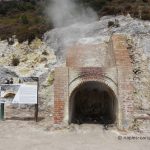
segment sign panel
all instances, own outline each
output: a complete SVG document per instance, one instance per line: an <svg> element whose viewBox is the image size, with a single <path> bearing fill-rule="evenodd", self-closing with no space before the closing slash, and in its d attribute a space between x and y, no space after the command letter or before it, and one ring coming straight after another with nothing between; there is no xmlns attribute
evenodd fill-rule
<svg viewBox="0 0 150 150"><path fill-rule="evenodd" d="M20 85L20 87L17 93L14 98L12 103L27 104L37 104L37 85L27 85L24 84Z"/></svg>
<svg viewBox="0 0 150 150"><path fill-rule="evenodd" d="M37 104L38 95L37 91L38 93L38 78L36 77L27 77L25 78L20 78L19 80L19 84L1 84L0 87L0 100L6 102L22 104Z"/></svg>

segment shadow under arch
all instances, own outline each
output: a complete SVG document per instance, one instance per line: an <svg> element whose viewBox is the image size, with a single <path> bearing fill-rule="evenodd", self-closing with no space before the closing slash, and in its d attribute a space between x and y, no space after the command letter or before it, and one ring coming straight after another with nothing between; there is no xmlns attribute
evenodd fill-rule
<svg viewBox="0 0 150 150"><path fill-rule="evenodd" d="M78 85L73 91L69 99L69 124L73 123L80 124L84 123L111 124L115 124L117 119L118 105L117 99L115 94L113 90L106 84L102 82L96 81L87 81Z"/></svg>

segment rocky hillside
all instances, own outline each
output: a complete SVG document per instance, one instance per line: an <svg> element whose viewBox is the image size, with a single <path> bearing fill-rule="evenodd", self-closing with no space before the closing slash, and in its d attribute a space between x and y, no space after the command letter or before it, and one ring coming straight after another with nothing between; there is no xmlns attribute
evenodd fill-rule
<svg viewBox="0 0 150 150"><path fill-rule="evenodd" d="M53 87L54 73L53 73L55 65L57 65L56 62L56 57L53 51L45 42L40 40L41 39L35 39L29 46L27 41L21 44L19 44L17 40L15 40L13 45L9 45L6 41L1 41L0 44L0 83L4 83L5 78L6 79L10 79L11 77L16 81L14 82L18 83L18 77L28 77L32 76L39 77L40 81L40 89L39 93L40 103L39 101L40 106L40 110L42 110L46 111L50 107L53 97L53 93L48 92L53 91Z"/></svg>
<svg viewBox="0 0 150 150"><path fill-rule="evenodd" d="M128 50L129 48L129 52L133 66L133 74L134 76L133 81L135 88L135 100L138 104L137 105L138 109L149 109L150 107L150 100L149 102L150 97L149 93L150 87L150 52L149 47L150 49L149 39L150 41L150 22L131 18L130 16L125 17L123 16L113 17L111 16L101 17L100 21L85 25L86 24L76 24L68 27L55 29L46 33L45 35L45 39L48 45L54 49L55 53L59 59L65 57L66 47L73 44L74 43L90 44L91 43L108 43L110 38L113 34L122 34L126 35L128 40L127 41L129 45ZM108 28L109 21L110 22L114 22L116 18L119 22L119 26L118 27L114 27L112 26ZM145 102L145 103L142 102L143 98ZM143 89L142 91L140 90Z"/></svg>
<svg viewBox="0 0 150 150"><path fill-rule="evenodd" d="M30 13L28 10L24 10L21 19L18 15L18 11L11 15L9 13L1 15L0 18L0 36L6 35L6 38L1 38L0 45L0 83L4 83L5 78L16 78L26 76L34 76L39 77L40 81L39 102L40 110L46 111L47 109L51 109L53 105L54 96L53 95L54 67L61 66L65 65L66 49L71 45L80 43L84 44L103 43L108 46L110 38L113 34L121 34L126 35L127 39L128 47L133 69L133 77L132 81L134 86L134 92L133 96L135 107L135 116L137 112L144 113L146 112L150 114L149 110L150 108L150 63L150 21L144 21L137 19L133 18L132 15L105 16L100 18L100 20L89 23L81 23L77 22L71 25L63 27L56 28L51 30L46 29L43 33L42 39L36 35L41 34L40 30L39 25L43 29L41 25L41 22L37 23L33 18L37 18L33 15L33 11L37 10L35 5L35 8L30 10ZM115 1L113 0L106 3L102 4L106 6L109 4L109 8L116 6L120 3L119 7L124 6L122 1L117 0L111 6L110 4ZM148 1L132 1L132 3L138 3L144 4L145 8L150 6L145 4L150 2ZM102 14L108 14L103 9L108 7L102 7L100 11L96 10ZM92 5L87 2L91 1L84 1L84 5ZM135 128L137 129L139 124L142 126L142 122L136 124ZM36 34L32 35L32 29L36 30ZM20 40L22 37L24 38L20 43ZM20 37L15 36L19 33ZM25 15L30 14L28 17ZM45 27L45 23L42 23L43 24ZM39 29L38 31L35 29Z"/></svg>
<svg viewBox="0 0 150 150"><path fill-rule="evenodd" d="M16 38L21 42L28 40L29 44L35 37L42 38L44 33L49 30L53 28L53 24L51 20L51 18L47 17L47 14L45 13L45 9L52 0L29 0L27 1L23 0L19 1L14 0L10 1L0 1L0 39L5 40L3 39L7 39L11 44L13 42L8 39L14 35L16 35ZM96 11L100 18L101 17L107 15L126 15L129 13L132 17L137 18L139 18L145 20L150 20L150 0L129 0L123 1L125 0L73 0L78 4L83 6L81 7L91 7Z"/></svg>
<svg viewBox="0 0 150 150"><path fill-rule="evenodd" d="M112 34L123 34L127 36L129 47L128 47L131 59L133 66L133 72L134 78L132 79L135 87L135 93L134 97L137 105L136 104L137 109L150 109L150 96L149 92L150 88L150 52L149 48L150 46L149 42L150 38L150 22L131 18L130 16L125 17L123 16L113 17L111 16L101 17L100 21L94 22L90 24L76 24L66 27L53 29L45 34L43 41L39 39L35 39L29 46L27 41L21 44L20 45L16 39L14 45L10 45L5 41L0 41L0 58L1 72L0 77L2 82L5 77L28 76L36 76L40 77L41 89L42 96L41 97L41 101L46 99L48 104L54 98L46 97L49 92L46 91L49 90L53 94L53 73L54 67L59 66L63 66L65 63L65 56L67 47L75 43L80 43L84 44L91 43L103 43L107 44ZM114 26L108 27L109 22L114 22L116 18L119 22L119 26L117 27ZM44 89L47 87L47 90Z"/></svg>

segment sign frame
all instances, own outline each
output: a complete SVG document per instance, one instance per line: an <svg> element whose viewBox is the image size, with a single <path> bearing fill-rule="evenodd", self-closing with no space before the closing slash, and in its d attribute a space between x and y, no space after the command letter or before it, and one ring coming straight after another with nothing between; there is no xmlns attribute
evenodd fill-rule
<svg viewBox="0 0 150 150"><path fill-rule="evenodd" d="M37 100L37 103L35 104L27 104L30 105L34 105L34 111L35 109L34 114L34 118L37 123L38 121L38 120L39 106L38 108L39 104L39 96L38 98L39 92L39 78L37 77L22 77L20 78L19 79L19 84L1 84L0 87L1 89L1 85L6 85L10 86L8 85L12 86L15 85L13 86L17 85L21 85L22 82L28 82L26 81L30 80L30 82L36 82L37 84L37 93L36 91L37 94L37 98L36 96ZM19 103L20 105L24 103ZM11 103L12 105L12 102Z"/></svg>

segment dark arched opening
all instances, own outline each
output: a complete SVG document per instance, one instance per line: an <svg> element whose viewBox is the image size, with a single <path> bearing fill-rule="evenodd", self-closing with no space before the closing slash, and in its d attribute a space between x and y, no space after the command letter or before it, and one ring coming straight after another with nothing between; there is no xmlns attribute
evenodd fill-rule
<svg viewBox="0 0 150 150"><path fill-rule="evenodd" d="M76 88L72 93L70 97L69 118L69 123L74 123L78 124L87 123L108 124L114 124L116 120L117 102L116 97L114 93L106 84L95 81L90 81L83 83Z"/></svg>

